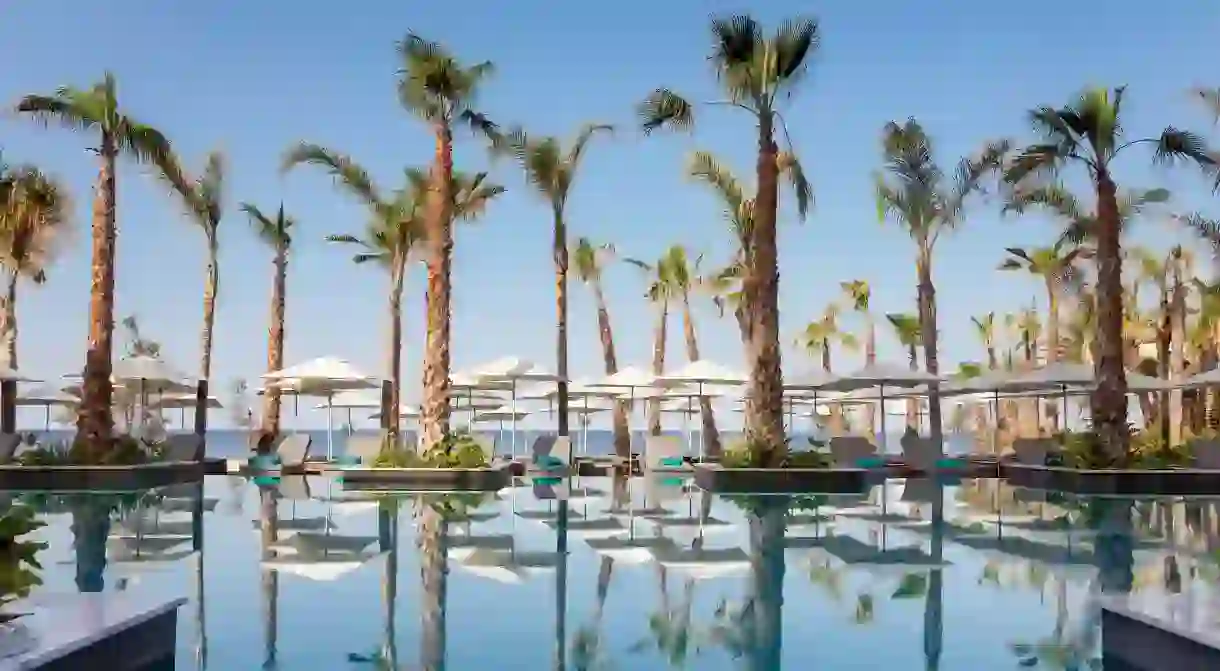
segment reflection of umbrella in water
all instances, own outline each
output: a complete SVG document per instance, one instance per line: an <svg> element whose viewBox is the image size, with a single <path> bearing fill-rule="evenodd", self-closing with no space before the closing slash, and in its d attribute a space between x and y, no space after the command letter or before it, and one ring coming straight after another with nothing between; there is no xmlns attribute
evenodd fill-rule
<svg viewBox="0 0 1220 671"><path fill-rule="evenodd" d="M350 536L334 534L300 533L283 542L271 546L280 556L260 562L264 569L281 571L318 581L331 581L387 553L382 551L363 551L378 540L376 536Z"/></svg>
<svg viewBox="0 0 1220 671"><path fill-rule="evenodd" d="M698 549L654 548L652 552L653 558L667 570L682 574L690 578L700 580L737 576L750 572L749 556L738 546L728 548Z"/></svg>
<svg viewBox="0 0 1220 671"><path fill-rule="evenodd" d="M195 553L194 548L171 553L172 549L190 541L189 537L154 537L141 538L127 537L111 537L106 540L108 561L116 563L169 563L178 561Z"/></svg>
<svg viewBox="0 0 1220 671"><path fill-rule="evenodd" d="M917 547L894 548L883 550L849 536L835 535L828 535L821 540L820 549L849 565L874 569L893 568L905 572L914 567L937 567L947 565L947 562L938 561Z"/></svg>
<svg viewBox="0 0 1220 671"><path fill-rule="evenodd" d="M287 519L279 519L277 523L278 529L282 531L306 531L329 530L334 526L327 517L296 518L296 505L298 501L309 501L313 499L305 476L297 475L295 476L284 476L275 481L275 490L278 498L290 500L291 504L291 517ZM260 520L252 520L254 529L259 529Z"/></svg>
<svg viewBox="0 0 1220 671"><path fill-rule="evenodd" d="M449 558L456 561L463 561L479 550L492 551L512 551L515 546L515 538L510 534L488 534L486 535L450 535L447 539L446 544Z"/></svg>
<svg viewBox="0 0 1220 671"><path fill-rule="evenodd" d="M504 552L479 548L458 562L459 567L476 576L508 584L517 584L523 582L525 578L555 570L557 561L553 552Z"/></svg>

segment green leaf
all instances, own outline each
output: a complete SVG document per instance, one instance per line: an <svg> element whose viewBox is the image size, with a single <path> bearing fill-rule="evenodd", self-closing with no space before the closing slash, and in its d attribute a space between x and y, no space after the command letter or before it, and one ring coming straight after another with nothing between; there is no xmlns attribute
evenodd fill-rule
<svg viewBox="0 0 1220 671"><path fill-rule="evenodd" d="M927 595L928 585L928 575L921 573L911 573L903 576L898 586L891 596L892 600L918 598Z"/></svg>

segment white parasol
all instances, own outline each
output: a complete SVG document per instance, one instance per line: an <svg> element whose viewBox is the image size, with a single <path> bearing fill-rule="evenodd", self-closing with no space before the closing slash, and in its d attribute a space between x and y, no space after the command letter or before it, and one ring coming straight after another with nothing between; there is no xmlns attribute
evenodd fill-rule
<svg viewBox="0 0 1220 671"><path fill-rule="evenodd" d="M358 389L370 389L378 387L378 380L364 373L345 360L333 357L321 357L277 371L267 373L261 376L270 385L289 390L298 395L322 396L327 399L327 460L333 459L333 417L331 411L333 398L337 392Z"/></svg>
<svg viewBox="0 0 1220 671"><path fill-rule="evenodd" d="M45 411L45 425L44 430L49 430L50 420L50 407L55 406L70 406L79 404L80 400L77 396L46 386L40 386L23 392L19 390L15 405L22 406L44 407Z"/></svg>
<svg viewBox="0 0 1220 671"><path fill-rule="evenodd" d="M923 371L912 370L907 366L883 363L866 366L831 382L823 388L830 391L850 392L862 389L877 388L881 409L881 438L883 452L887 438L886 432L885 393L886 387L910 388L941 381L939 377Z"/></svg>
<svg viewBox="0 0 1220 671"><path fill-rule="evenodd" d="M482 383L508 383L511 396L510 409L513 414L511 421L511 457L516 458L517 420L515 415L518 382L559 382L560 377L541 368L529 361L515 357L505 357L471 369L469 375Z"/></svg>

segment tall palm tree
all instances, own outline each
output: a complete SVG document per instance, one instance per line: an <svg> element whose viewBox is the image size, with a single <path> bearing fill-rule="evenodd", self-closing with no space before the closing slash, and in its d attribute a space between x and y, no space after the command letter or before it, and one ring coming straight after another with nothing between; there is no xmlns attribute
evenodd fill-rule
<svg viewBox="0 0 1220 671"><path fill-rule="evenodd" d="M703 256L697 256L692 262L684 247L677 245L669 247L664 258L676 293L680 296L682 302L684 335L686 345L688 361L694 362L701 358L690 299L692 292L708 285L708 279L699 274ZM701 432L705 447L705 454L714 456L720 454L721 448L719 435L710 401L708 397L699 397L702 427Z"/></svg>
<svg viewBox="0 0 1220 671"><path fill-rule="evenodd" d="M566 209L571 191L588 143L596 135L613 131L612 126L601 124L585 124L566 151L559 139L552 137L532 137L519 127L515 128L500 136L497 144L499 153L509 154L520 164L529 183L551 208L552 220L552 254L554 266L556 289L556 371L559 378L557 399L558 434L565 437L569 432L569 418L567 393L568 353L568 298L567 285L569 262ZM620 449L619 440L616 433L616 449Z"/></svg>
<svg viewBox="0 0 1220 671"><path fill-rule="evenodd" d="M995 339L995 312L993 311L977 317L971 317L971 321L975 328L977 335L983 343L987 353L988 361L988 370L995 371L998 367L998 361L996 356Z"/></svg>
<svg viewBox="0 0 1220 671"><path fill-rule="evenodd" d="M775 466L783 456L784 432L778 298L779 290L777 229L780 177L786 173L795 188L798 211L803 219L813 195L789 142L788 152L781 152L775 136L778 125L787 139L787 125L778 107L793 96L821 42L817 22L803 17L784 21L771 37L765 36L761 24L749 15L736 15L711 19L712 61L725 99L717 102L748 112L757 124L756 196L752 200L749 224L742 232L743 307L750 379L747 389L745 415L747 433L758 452L756 458L762 466ZM661 87L638 106L645 133L664 127L683 129L694 126L694 105L672 90ZM738 188L733 200L739 205L747 199Z"/></svg>
<svg viewBox="0 0 1220 671"><path fill-rule="evenodd" d="M296 220L286 214L282 202L273 218L266 215L255 205L244 202L239 205L241 211L246 214L259 239L273 250L273 277L268 342L267 367L269 372L283 369L284 351L286 299L286 283L289 252L292 243L291 230L296 224ZM266 391L262 416L262 430L275 435L279 430L281 403L280 390L272 386Z"/></svg>
<svg viewBox="0 0 1220 671"><path fill-rule="evenodd" d="M96 134L99 141L95 149L100 160L93 211L88 349L83 375L82 395L77 424L77 437L86 450L83 457L96 461L107 448L113 431L111 368L114 321L115 254L117 233L116 214L116 163L120 155L144 164L155 164L175 181L181 180L169 140L157 130L126 114L119 104L116 79L107 71L101 81L86 89L62 87L50 95L27 95L16 104L16 111L47 124L54 122L78 130Z"/></svg>
<svg viewBox="0 0 1220 671"><path fill-rule="evenodd" d="M870 366L876 364L876 339L875 326L869 306L871 295L871 288L865 280L853 280L848 282L840 282L840 287L848 299L850 308L863 318L865 329L864 348L866 365ZM868 435L876 435L873 415L870 413L867 418Z"/></svg>
<svg viewBox="0 0 1220 671"><path fill-rule="evenodd" d="M419 170L406 170L407 183L402 189L388 194L376 185L367 171L346 156L317 145L302 143L288 152L283 159L283 170L287 171L300 164L311 164L322 168L335 179L335 184L370 210L366 233L362 239L349 234L328 236L328 241L359 246L359 250L352 259L356 264L375 262L388 271L390 281L388 302L390 322L388 376L391 382L391 408L398 408L401 401L401 351L402 343L401 300L406 267L411 253L424 238L421 214L427 191L427 177ZM395 410L387 419L390 432L396 434L398 429L398 414Z"/></svg>
<svg viewBox="0 0 1220 671"><path fill-rule="evenodd" d="M600 341L602 346L605 371L608 375L617 373L617 359L615 351L613 335L607 304L601 284L602 271L605 261L616 253L611 245L597 245L585 237L580 237L572 251L573 268L579 280L588 286L594 295ZM614 440L616 455L630 457L630 439L625 402L617 402L613 414Z"/></svg>
<svg viewBox="0 0 1220 671"><path fill-rule="evenodd" d="M0 264L7 272L7 288L0 302L0 346L8 367L15 370L18 366L17 349L18 330L17 313L17 291L19 279L24 278L40 285L46 281L46 269L68 230L71 207L66 189L33 166L22 166L9 171L0 156ZM0 430L11 432L16 431L16 383L12 381L0 382Z"/></svg>
<svg viewBox="0 0 1220 671"><path fill-rule="evenodd" d="M883 130L883 149L884 171L876 177L876 194L878 213L881 220L892 219L909 233L916 246L916 264L918 307L926 371L934 376L939 374L937 337L938 333L935 289L932 279L932 262L935 245L943 233L950 231L960 223L968 198L980 189L983 177L998 166L1008 147L1002 143L987 145L977 157L960 161L953 176L949 179L935 162L933 142L916 120L910 117L904 124L889 122ZM940 399L933 383L929 399L929 424L934 442L941 446L942 431Z"/></svg>
<svg viewBox="0 0 1220 671"><path fill-rule="evenodd" d="M215 309L219 286L218 248L218 228L223 215L223 194L225 171L224 156L218 152L212 152L207 155L202 173L195 180L185 181L179 178L180 172L177 168L163 176L182 199L188 216L199 226L205 237L207 252L203 308L203 322L201 334L201 379L210 380Z"/></svg>
<svg viewBox="0 0 1220 671"><path fill-rule="evenodd" d="M425 340L423 368L423 395L420 424L423 443L431 446L448 431L450 404L451 318L453 223L453 134L456 126L465 126L484 136L495 136L495 124L476 107L479 89L495 68L489 60L467 67L441 45L410 33L397 46L402 65L398 85L399 99L404 108L425 123L435 138L435 156L430 170L428 200L424 213L427 248L427 336Z"/></svg>
<svg viewBox="0 0 1220 671"><path fill-rule="evenodd" d="M896 338L900 344L907 349L910 368L913 372L918 370L918 351L922 338L922 331L919 316L901 313L887 313L886 318L893 328ZM912 398L907 400L906 419L907 426L918 427L919 423L919 400Z"/></svg>
<svg viewBox="0 0 1220 671"><path fill-rule="evenodd" d="M634 258L624 258L625 262L635 266L645 273L648 284L645 297L649 302L657 306L657 323L654 330L653 359L653 374L658 375L664 374L668 333L668 325L669 307L673 292L672 278L668 268L667 257L663 254L657 261L649 262ZM648 415L649 435L661 435L661 419L662 399L658 398L650 401Z"/></svg>
<svg viewBox="0 0 1220 671"><path fill-rule="evenodd" d="M1156 137L1127 139L1122 122L1121 108L1125 88L1112 89L1094 88L1083 92L1075 102L1060 108L1045 106L1029 111L1029 117L1039 137L1034 143L1024 148L1004 167L1003 180L1017 191L1044 186L1047 177L1071 165L1081 168L1096 195L1093 237L1095 241L1098 339L1097 386L1091 398L1092 422L1112 461L1121 462L1127 459L1129 434L1127 426L1126 385L1123 356L1123 301L1121 235L1123 218L1114 171L1117 160L1129 148L1151 144L1155 161L1166 162L1188 160L1214 174L1218 163L1201 137L1169 126Z"/></svg>
<svg viewBox="0 0 1220 671"><path fill-rule="evenodd" d="M1059 240L1051 246L1028 249L1013 247L1004 249L1008 255L999 266L1000 271L1025 271L1041 280L1047 293L1048 306L1047 361L1053 364L1059 360L1061 343L1060 333L1061 299L1066 291L1080 286L1081 277L1079 268L1075 265L1078 260L1088 258L1092 252L1087 248L1073 245L1066 240Z"/></svg>

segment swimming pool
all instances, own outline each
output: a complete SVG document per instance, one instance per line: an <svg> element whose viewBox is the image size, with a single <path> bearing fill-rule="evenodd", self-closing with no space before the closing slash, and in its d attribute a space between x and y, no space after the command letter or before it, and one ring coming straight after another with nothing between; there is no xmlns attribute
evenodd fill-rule
<svg viewBox="0 0 1220 671"><path fill-rule="evenodd" d="M1004 668L1085 669L1100 653L1099 594L1129 591L1152 598L1170 591L1216 600L1218 568L1215 499L1085 499L1013 489L994 479L955 484L897 480L856 497L717 497L699 491L681 479L576 478L567 487L524 479L495 495L363 494L323 477L252 481L216 475L197 485L124 495L8 495L35 508L47 526L33 534L49 544L40 556L43 582L32 599L66 591L143 590L191 599L179 614L179 669L376 669L375 661L389 659L397 668L456 669L859 669L972 671Z"/></svg>

